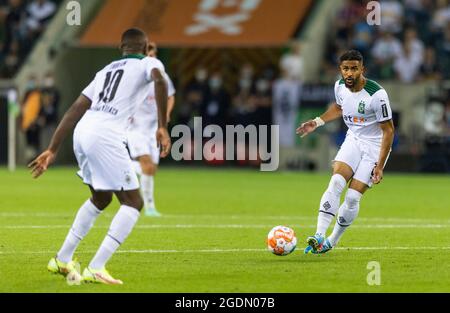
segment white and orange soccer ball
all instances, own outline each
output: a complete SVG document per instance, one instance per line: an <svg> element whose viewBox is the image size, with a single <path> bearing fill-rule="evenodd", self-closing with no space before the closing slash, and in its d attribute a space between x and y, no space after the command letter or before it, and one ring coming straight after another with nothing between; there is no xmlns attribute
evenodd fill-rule
<svg viewBox="0 0 450 313"><path fill-rule="evenodd" d="M267 244L268 250L277 255L283 256L289 254L294 251L296 247L297 241L294 230L288 227L284 226L276 226L270 231L267 237Z"/></svg>

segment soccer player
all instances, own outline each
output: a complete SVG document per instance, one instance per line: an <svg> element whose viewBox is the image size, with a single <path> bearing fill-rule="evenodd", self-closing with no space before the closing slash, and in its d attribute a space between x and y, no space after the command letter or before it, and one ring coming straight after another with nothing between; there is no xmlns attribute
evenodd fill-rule
<svg viewBox="0 0 450 313"><path fill-rule="evenodd" d="M158 126L157 105L155 101L154 83L152 81L150 91L144 103L140 105L134 116L130 120L130 124L128 130L128 146L130 155L134 161L135 169L140 178L141 193L144 201L145 215L157 217L161 215L156 209L154 198L154 176L156 172L159 161L159 148L157 147L156 134ZM175 103L175 90L173 84L168 75L165 76L168 85L167 121L170 121L170 116ZM153 42L149 42L148 49L148 57L157 57L157 45Z"/></svg>
<svg viewBox="0 0 450 313"><path fill-rule="evenodd" d="M53 136L47 150L30 163L33 177L36 178L43 174L54 160L63 141L76 124L73 136L74 152L80 168L79 174L85 184L89 186L92 196L81 207L61 248L49 262L48 269L52 272L63 274L74 273L80 280L110 284L123 284L120 280L113 278L104 267L106 263L131 232L138 219L143 203L139 190L139 183L126 147L126 129L129 119L140 104L144 102L153 81L158 112L159 125L155 139L161 147L161 157L166 157L171 146L166 123L167 87L163 65L159 60L145 56L147 51L148 39L143 31L133 28L125 31L122 36L120 49L123 55L121 59L114 61L96 73L95 77L65 114ZM74 252L80 242L90 230L98 216L111 203L113 194L119 199L120 207L113 219L107 234L94 257L80 276L78 263L72 260Z"/></svg>
<svg viewBox="0 0 450 313"><path fill-rule="evenodd" d="M394 135L394 127L392 119L392 114L387 93L379 84L363 76L364 69L363 58L360 52L355 50L351 50L344 53L340 58L340 71L343 78L336 82L334 87L336 102L331 105L325 113L300 125L296 131L302 138L326 123L342 117L348 128L346 137L333 162L333 174L327 189L321 198L318 219L316 234L307 238L308 245L305 249L304 253L325 253L337 245L344 232L352 223L358 215L361 198L365 191L373 185L380 183L383 177L383 169L390 153ZM326 232L332 220L336 215L336 222L332 235L325 239ZM344 202L340 205L340 197L349 182Z"/></svg>

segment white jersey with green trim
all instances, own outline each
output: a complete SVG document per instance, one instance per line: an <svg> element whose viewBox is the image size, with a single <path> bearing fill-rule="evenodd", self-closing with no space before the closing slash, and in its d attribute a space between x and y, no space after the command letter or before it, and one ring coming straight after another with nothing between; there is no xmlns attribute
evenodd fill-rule
<svg viewBox="0 0 450 313"><path fill-rule="evenodd" d="M165 76L163 64L158 59L141 55L128 55L111 63L106 66L96 74L94 80L81 92L92 101L91 107L77 124L77 128L96 131L100 129L107 132L112 136L117 135L126 135L126 130L129 119L145 100L150 91L152 79L151 73L154 68L159 69Z"/></svg>
<svg viewBox="0 0 450 313"><path fill-rule="evenodd" d="M335 83L334 87L336 102L342 109L343 120L349 129L347 132L361 139L379 145L381 144L383 133L378 123L392 119L392 111L390 105L388 96L386 92L379 84L372 80L367 79L364 88L357 92L352 92L346 87L343 78Z"/></svg>
<svg viewBox="0 0 450 313"><path fill-rule="evenodd" d="M152 134L156 133L158 122L158 112L155 94L155 85L153 81L150 85L149 92L144 102L140 104L137 110L134 115L130 119L130 123L127 131L136 131L141 132L144 134ZM168 90L168 97L174 96L176 91L173 84L170 78L166 73L164 76L167 82Z"/></svg>

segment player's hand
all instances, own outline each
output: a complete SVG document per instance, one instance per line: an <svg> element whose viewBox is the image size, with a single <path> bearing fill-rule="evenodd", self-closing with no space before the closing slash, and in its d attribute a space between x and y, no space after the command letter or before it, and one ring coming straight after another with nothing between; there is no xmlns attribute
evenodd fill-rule
<svg viewBox="0 0 450 313"><path fill-rule="evenodd" d="M301 138L305 137L305 136L314 131L317 127L317 125L315 121L311 120L308 121L303 123L296 129L296 134L300 135Z"/></svg>
<svg viewBox="0 0 450 313"><path fill-rule="evenodd" d="M377 165L373 168L372 180L374 184L379 184L381 181L383 177L383 168Z"/></svg>
<svg viewBox="0 0 450 313"><path fill-rule="evenodd" d="M156 137L157 141L158 147L162 147L161 148L160 156L163 158L167 156L169 154L171 146L171 141L167 128L163 127L159 127L157 131Z"/></svg>
<svg viewBox="0 0 450 313"><path fill-rule="evenodd" d="M47 169L50 164L54 161L56 154L49 150L46 150L41 154L34 160L28 164L28 168L31 168L31 173L33 178L37 178L43 174Z"/></svg>

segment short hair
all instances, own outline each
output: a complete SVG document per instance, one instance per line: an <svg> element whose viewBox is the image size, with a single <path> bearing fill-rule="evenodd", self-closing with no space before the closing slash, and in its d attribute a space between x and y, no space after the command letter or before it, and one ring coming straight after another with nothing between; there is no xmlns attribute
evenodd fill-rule
<svg viewBox="0 0 450 313"><path fill-rule="evenodd" d="M363 57L361 53L357 50L348 50L343 54L341 55L340 60L341 64L344 61L350 61L354 60L359 61L362 63L363 63Z"/></svg>
<svg viewBox="0 0 450 313"><path fill-rule="evenodd" d="M121 40L121 45L122 49L126 49L136 51L143 50L146 48L147 40L147 35L141 29L135 28L130 28L125 31L122 35Z"/></svg>

